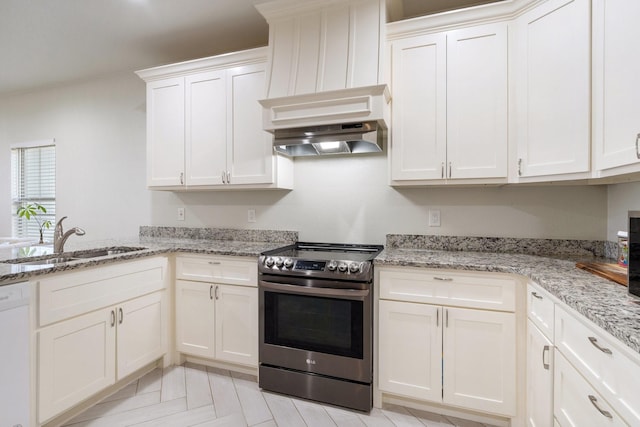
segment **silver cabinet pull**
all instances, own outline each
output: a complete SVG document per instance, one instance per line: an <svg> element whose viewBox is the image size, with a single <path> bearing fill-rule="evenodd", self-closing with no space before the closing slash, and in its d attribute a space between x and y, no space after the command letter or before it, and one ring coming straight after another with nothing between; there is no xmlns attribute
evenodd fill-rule
<svg viewBox="0 0 640 427"><path fill-rule="evenodd" d="M210 289L209 295L211 300L213 300L213 284L212 286L211 284Z"/></svg>
<svg viewBox="0 0 640 427"><path fill-rule="evenodd" d="M597 343L597 339L594 337L588 337L589 341L598 349L604 353L607 354L611 355L612 353L613 352L609 349L604 347L602 347Z"/></svg>
<svg viewBox="0 0 640 427"><path fill-rule="evenodd" d="M448 310L445 310L445 327L447 327L448 329L449 323L448 318L449 318L448 314Z"/></svg>
<svg viewBox="0 0 640 427"><path fill-rule="evenodd" d="M596 397L592 395L588 395L589 399L594 407L604 416L610 419L614 418L613 417L611 413L607 411L603 410L598 406Z"/></svg>
<svg viewBox="0 0 640 427"><path fill-rule="evenodd" d="M222 183L225 184L226 184L226 175L225 171L222 171L221 174Z"/></svg>
<svg viewBox="0 0 640 427"><path fill-rule="evenodd" d="M550 346L546 345L543 347L542 356L542 361L543 367L545 370L549 370L550 366L550 364L549 363L545 363L545 352L547 355L549 354Z"/></svg>
<svg viewBox="0 0 640 427"><path fill-rule="evenodd" d="M116 315L115 310L111 310L111 327L114 327L116 322Z"/></svg>
<svg viewBox="0 0 640 427"><path fill-rule="evenodd" d="M638 135L637 133L636 142L635 140L636 154L637 158L640 159L639 143L640 139L640 132Z"/></svg>
<svg viewBox="0 0 640 427"><path fill-rule="evenodd" d="M229 171L228 170L226 174L227 176L227 184L230 184L231 175Z"/></svg>
<svg viewBox="0 0 640 427"><path fill-rule="evenodd" d="M454 279L450 277L444 277L434 276L433 278L434 280L443 281L451 281Z"/></svg>
<svg viewBox="0 0 640 427"><path fill-rule="evenodd" d="M219 265L222 263L219 261L209 261L211 262L207 262L211 265Z"/></svg>
<svg viewBox="0 0 640 427"><path fill-rule="evenodd" d="M119 311L119 324L122 324L123 322L123 310L120 306Z"/></svg>
<svg viewBox="0 0 640 427"><path fill-rule="evenodd" d="M522 176L522 158L519 158L518 161L518 176Z"/></svg>
<svg viewBox="0 0 640 427"><path fill-rule="evenodd" d="M441 164L441 178L444 178L444 173L445 165L443 161Z"/></svg>
<svg viewBox="0 0 640 427"><path fill-rule="evenodd" d="M534 291L535 292L531 292L531 293L534 298L542 300L544 298L538 294L538 293Z"/></svg>
<svg viewBox="0 0 640 427"><path fill-rule="evenodd" d="M449 165L448 178L452 178L452 162L449 162Z"/></svg>
<svg viewBox="0 0 640 427"><path fill-rule="evenodd" d="M439 327L439 315L440 309L438 308L436 312L436 326Z"/></svg>
<svg viewBox="0 0 640 427"><path fill-rule="evenodd" d="M181 172L180 175L180 184L183 185L184 185L184 172Z"/></svg>
<svg viewBox="0 0 640 427"><path fill-rule="evenodd" d="M215 299L218 300L219 298L219 286L216 285L215 290Z"/></svg>

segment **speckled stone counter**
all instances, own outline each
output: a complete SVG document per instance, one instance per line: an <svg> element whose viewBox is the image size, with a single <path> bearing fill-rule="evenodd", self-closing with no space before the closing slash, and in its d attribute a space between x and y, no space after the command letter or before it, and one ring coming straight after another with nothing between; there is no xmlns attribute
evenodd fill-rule
<svg viewBox="0 0 640 427"><path fill-rule="evenodd" d="M628 294L627 288L623 286L591 274L575 267L575 262L581 255L568 251L564 255L565 259L526 254L467 251L457 247L454 251L437 250L420 247L418 236L406 237L405 248L397 240L387 241L387 247L375 260L376 266L402 266L477 271L509 273L522 275L529 278L563 302L611 334L636 352L640 353L640 298Z"/></svg>
<svg viewBox="0 0 640 427"><path fill-rule="evenodd" d="M121 247L140 248L140 250L94 258L76 260L56 265L35 265L3 263L3 261L21 258L43 257L54 252L51 245L4 249L0 250L0 286L26 280L36 276L91 267L120 261L176 252L236 256L257 257L262 252L293 243L298 240L298 233L290 231L251 230L157 227L141 227L139 236L135 238L92 241L79 237L71 237L65 246L65 252L79 252L101 248L117 248Z"/></svg>

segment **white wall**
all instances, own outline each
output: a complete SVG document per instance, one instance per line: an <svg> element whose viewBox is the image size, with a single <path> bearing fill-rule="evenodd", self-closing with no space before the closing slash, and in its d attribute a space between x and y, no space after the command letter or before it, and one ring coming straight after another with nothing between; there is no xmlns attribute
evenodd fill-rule
<svg viewBox="0 0 640 427"><path fill-rule="evenodd" d="M57 217L68 216L65 227L80 226L87 232L85 239L98 239L136 235L140 224L149 223L150 195L144 184L145 138L145 85L132 73L125 73L73 85L56 87L33 93L20 93L0 99L0 235L10 235L10 144L52 138L56 139L56 179Z"/></svg>
<svg viewBox="0 0 640 427"><path fill-rule="evenodd" d="M610 185L608 189L608 210L607 239L614 242L618 231L627 231L628 228L627 217L629 210L640 210L640 182L629 183Z"/></svg>
<svg viewBox="0 0 640 427"><path fill-rule="evenodd" d="M194 193L156 193L153 197L153 221L157 224L196 226L211 225L239 228L266 228L299 230L301 240L383 243L387 233L405 233L505 237L567 238L574 239L604 239L606 234L606 187L477 187L463 188L395 189L387 186L387 158L383 156L354 157L299 159L295 160L295 189L291 191ZM428 209L439 209L441 213L441 227L428 227ZM186 217L183 223L175 220L178 206L186 207ZM252 224L247 223L247 209L255 209L257 222Z"/></svg>
<svg viewBox="0 0 640 427"><path fill-rule="evenodd" d="M58 162L57 179L58 215L69 215L66 225L86 228L88 239L137 235L139 225L200 226L298 230L302 240L374 243L383 243L386 233L403 233L509 237L605 239L607 235L607 187L456 187L421 189L395 189L387 186L387 156L379 156L300 159L295 160L295 189L291 191L268 191L175 193L148 191L145 187L145 104L144 84L132 72L33 93L0 98L0 235L10 234L9 147L11 143L56 137ZM427 226L429 209L441 209L442 226L438 228ZM176 221L178 205L186 207L186 221ZM247 224L248 208L256 209L257 223Z"/></svg>

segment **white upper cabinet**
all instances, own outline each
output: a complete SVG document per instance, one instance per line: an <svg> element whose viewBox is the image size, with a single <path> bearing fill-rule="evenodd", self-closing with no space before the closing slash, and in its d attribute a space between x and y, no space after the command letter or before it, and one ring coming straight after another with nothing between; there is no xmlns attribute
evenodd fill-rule
<svg viewBox="0 0 640 427"><path fill-rule="evenodd" d="M442 163L446 160L446 36L442 34L422 36L395 41L390 45L392 58L392 89L393 95L392 116L391 177L392 181L432 180L444 178Z"/></svg>
<svg viewBox="0 0 640 427"><path fill-rule="evenodd" d="M392 86L391 177L392 185L414 185L463 182L480 179L506 183L508 142L508 67L507 63L508 27L506 23L496 23L450 31L395 39L390 42Z"/></svg>
<svg viewBox="0 0 640 427"><path fill-rule="evenodd" d="M640 131L640 103L637 98L640 91L640 58L637 54L640 50L640 2L617 0L593 0L593 107L594 171L596 176L608 176L616 174L640 171L640 148L638 148Z"/></svg>
<svg viewBox="0 0 640 427"><path fill-rule="evenodd" d="M227 157L226 161L228 174L226 184L238 184L245 185L270 183L274 181L274 157L272 145L272 135L262 129L262 108L258 101L264 96L266 72L264 63L254 65L234 68L227 71L227 125L228 139Z"/></svg>
<svg viewBox="0 0 640 427"><path fill-rule="evenodd" d="M540 177L534 181L564 179L587 178L590 170L590 13L591 9L589 0L548 0L516 19L516 83L517 123L517 177L522 181L528 181L521 178Z"/></svg>
<svg viewBox="0 0 640 427"><path fill-rule="evenodd" d="M147 185L153 189L183 190L188 189L245 188L291 188L291 161L275 155L272 149L272 136L262 129L262 109L258 101L264 97L266 84L266 47L139 71L138 75L147 82Z"/></svg>
<svg viewBox="0 0 640 427"><path fill-rule="evenodd" d="M498 178L507 176L508 110L507 24L500 23L453 31L447 33L447 161L449 170L448 179L481 178Z"/></svg>
<svg viewBox="0 0 640 427"><path fill-rule="evenodd" d="M180 186L184 184L184 164L185 154L184 149L185 139L184 108L185 110L184 93L184 78L170 78L147 83L147 185L161 187Z"/></svg>
<svg viewBox="0 0 640 427"><path fill-rule="evenodd" d="M227 74L225 70L219 70L190 75L185 77L186 94L185 129L186 143L184 149L186 157L186 176L184 180L185 185L222 185L222 171L226 170L227 160L227 115L226 88Z"/></svg>

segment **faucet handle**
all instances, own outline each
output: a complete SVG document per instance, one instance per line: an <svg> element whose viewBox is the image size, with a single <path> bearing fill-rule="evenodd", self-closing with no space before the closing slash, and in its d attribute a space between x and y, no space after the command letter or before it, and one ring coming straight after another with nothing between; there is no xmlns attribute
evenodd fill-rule
<svg viewBox="0 0 640 427"><path fill-rule="evenodd" d="M62 216L64 217L60 218L56 224L57 226L61 226L62 225L62 221L68 217L66 216Z"/></svg>

